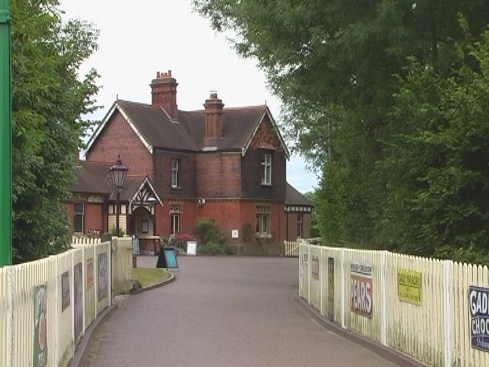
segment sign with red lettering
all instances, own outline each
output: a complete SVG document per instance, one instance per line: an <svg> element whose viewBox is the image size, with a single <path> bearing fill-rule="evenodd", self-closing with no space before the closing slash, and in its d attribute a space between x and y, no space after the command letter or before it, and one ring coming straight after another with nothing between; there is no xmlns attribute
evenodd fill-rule
<svg viewBox="0 0 489 367"><path fill-rule="evenodd" d="M372 273L372 268L370 264L366 263L351 263L350 286L350 304L352 312L371 318L373 311L373 283L371 275Z"/></svg>

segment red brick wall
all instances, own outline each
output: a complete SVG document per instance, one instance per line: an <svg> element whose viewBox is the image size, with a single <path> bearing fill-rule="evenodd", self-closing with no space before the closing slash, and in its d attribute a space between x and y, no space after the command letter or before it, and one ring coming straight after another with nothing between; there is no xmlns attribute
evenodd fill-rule
<svg viewBox="0 0 489 367"><path fill-rule="evenodd" d="M285 218L285 214L283 210L283 204L275 202L262 202L247 202L242 204L242 223L251 223L251 230L252 244L246 244L246 254L251 255L263 255L264 253L270 255L279 255L281 250L281 245L285 238L286 233ZM263 247L259 245L258 241L255 238L256 205L268 205L270 208L271 231L272 237L270 240L261 240Z"/></svg>
<svg viewBox="0 0 489 367"><path fill-rule="evenodd" d="M286 156L284 151L270 121L266 118L260 126L249 147L243 159L241 176L243 197L248 198L260 198L278 201L284 201L286 189ZM262 167L261 162L265 153L272 154L272 182L271 186L261 184ZM273 149L265 149L262 147L273 147Z"/></svg>
<svg viewBox="0 0 489 367"><path fill-rule="evenodd" d="M297 213L293 212L286 215L286 227L288 227L286 240L291 241L295 241L297 238ZM303 224L302 228L303 228L302 238L310 238L311 220L311 213L303 213Z"/></svg>
<svg viewBox="0 0 489 367"><path fill-rule="evenodd" d="M92 203L84 202L84 212L83 233L87 234L87 230L100 230L102 233L107 231L107 225L106 220L107 214L103 203ZM65 205L68 219L70 227L73 231L74 211L74 202L66 202Z"/></svg>
<svg viewBox="0 0 489 367"><path fill-rule="evenodd" d="M270 152L262 149L249 149L243 159L242 177L243 197L248 198L260 198L285 202L286 184L286 159L284 153L276 151L271 152L272 158L272 185L262 185L261 182L262 169L261 162L264 154Z"/></svg>
<svg viewBox="0 0 489 367"><path fill-rule="evenodd" d="M116 159L119 153L123 164L129 168L128 173L129 176L142 176L147 175L153 180L153 163L152 156L142 142L129 125L120 112L116 111L107 123L104 129L98 137L95 143L91 148L87 155L87 161L110 163L115 163Z"/></svg>
<svg viewBox="0 0 489 367"><path fill-rule="evenodd" d="M241 195L241 153L208 153L206 154L199 154L196 158L196 180L197 184L196 191L197 198L239 198Z"/></svg>
<svg viewBox="0 0 489 367"><path fill-rule="evenodd" d="M303 234L302 238L309 238L311 237L310 234L312 219L312 217L311 213L304 213L303 216Z"/></svg>
<svg viewBox="0 0 489 367"><path fill-rule="evenodd" d="M250 255L262 255L263 251L256 241L255 236L256 204L265 204L270 206L271 226L271 231L273 238L265 244L264 252L270 255L276 255L280 254L281 244L285 238L285 215L283 211L283 205L280 203L260 203L237 200L212 200L207 199L205 204L199 206L189 202L187 206L182 206L181 225L181 232L192 233L197 218L201 217L214 218L218 224L221 231L226 235L228 244L237 245L241 246L240 253ZM251 228L250 239L245 243L243 228L245 224L249 224ZM238 230L239 238L232 239L232 230ZM166 213L168 224L169 231L169 214Z"/></svg>
<svg viewBox="0 0 489 367"><path fill-rule="evenodd" d="M104 222L104 215L103 204L99 203L89 203L85 202L84 215L84 234L88 230L100 230L102 233L105 232L103 224Z"/></svg>
<svg viewBox="0 0 489 367"><path fill-rule="evenodd" d="M286 231L285 214L283 211L283 204L279 203L263 202L256 202L227 199L206 199L205 204L199 206L195 200L173 200L165 201L162 208L159 204L156 208L156 231L157 235L167 238L170 234L170 207L171 203L179 204L181 209L180 222L180 233L193 233L194 227L198 217L214 218L218 224L220 229L226 236L229 244L246 246L246 250L240 253L251 255L255 254L259 255L263 254L262 250L255 239L256 204L267 205L270 207L272 241L266 244L266 252L270 255L276 255L280 254L281 244L285 238ZM245 244L243 225L247 223L251 226L250 240ZM239 234L239 239L232 239L231 232L237 229Z"/></svg>
<svg viewBox="0 0 489 367"><path fill-rule="evenodd" d="M195 213L195 209L196 205L194 200L180 201L179 202L181 210L180 221L180 233L192 233L195 223L196 218ZM170 223L170 215L168 213L168 223ZM170 231L170 224L168 226L168 231Z"/></svg>
<svg viewBox="0 0 489 367"><path fill-rule="evenodd" d="M154 181L155 188L160 197L167 198L167 197L178 198L194 198L195 196L196 185L195 172L195 156L193 153L171 152L172 151L155 150L154 155L154 170L155 174ZM175 189L171 187L172 177L172 159L179 159L179 173L180 187Z"/></svg>
<svg viewBox="0 0 489 367"><path fill-rule="evenodd" d="M159 203L155 205L154 226L155 226L154 230L155 235L162 237L168 237L169 235L170 222L169 217L169 207L167 202L164 202L163 208Z"/></svg>
<svg viewBox="0 0 489 367"><path fill-rule="evenodd" d="M205 204L196 208L196 217L201 217L214 218L218 224L220 229L226 236L230 242L237 243L242 240L242 232L241 211L242 205L239 200L209 200L207 199ZM236 229L239 231L240 238L232 240L231 237L231 231Z"/></svg>
<svg viewBox="0 0 489 367"><path fill-rule="evenodd" d="M155 220L156 224L155 231L156 235L167 239L171 234L171 224L170 205L175 204L180 205L181 214L180 215L180 233L192 233L196 218L195 213L196 207L195 200L178 199L170 200L172 199L163 201L163 206L157 204L155 207Z"/></svg>

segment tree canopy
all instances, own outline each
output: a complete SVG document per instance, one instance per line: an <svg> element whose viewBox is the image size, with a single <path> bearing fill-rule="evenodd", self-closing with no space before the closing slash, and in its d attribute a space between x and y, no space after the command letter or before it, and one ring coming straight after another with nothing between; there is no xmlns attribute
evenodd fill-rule
<svg viewBox="0 0 489 367"><path fill-rule="evenodd" d="M12 173L13 229L13 262L24 262L57 253L69 247L69 228L64 203L69 197L69 188L73 181L78 150L82 145L82 138L90 122L80 117L96 110L93 98L98 90L96 83L97 73L93 70L81 78L78 73L81 63L88 58L97 47L98 32L91 24L78 20L62 22L58 0L12 0L11 5L12 21L12 151L13 168Z"/></svg>
<svg viewBox="0 0 489 367"><path fill-rule="evenodd" d="M330 243L399 250L409 253L466 259L468 247L471 252L487 249L489 245L486 233L488 210L478 197L484 197L488 180L486 160L481 152L486 148L485 89L488 83L485 67L489 61L485 32L489 19L489 8L486 1L476 0L469 2L431 0L423 2L410 1L308 0L297 1L279 0L262 1L258 0L193 0L196 11L209 19L215 30L228 33L234 47L240 55L257 59L275 93L281 98L283 105L282 125L293 148L303 154L322 175L320 187L317 193L317 215L323 238Z"/></svg>

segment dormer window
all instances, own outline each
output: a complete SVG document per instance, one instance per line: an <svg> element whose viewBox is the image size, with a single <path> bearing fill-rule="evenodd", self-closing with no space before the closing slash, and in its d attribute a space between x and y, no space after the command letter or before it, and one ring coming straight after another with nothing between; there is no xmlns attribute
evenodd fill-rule
<svg viewBox="0 0 489 367"><path fill-rule="evenodd" d="M262 171L261 184L264 185L271 185L272 183L272 155L267 153L264 153L262 159L261 165L262 167Z"/></svg>
<svg viewBox="0 0 489 367"><path fill-rule="evenodd" d="M172 169L171 174L172 172L171 179L172 177L171 186L173 188L178 188L179 186L179 160L177 159L173 159L172 162Z"/></svg>

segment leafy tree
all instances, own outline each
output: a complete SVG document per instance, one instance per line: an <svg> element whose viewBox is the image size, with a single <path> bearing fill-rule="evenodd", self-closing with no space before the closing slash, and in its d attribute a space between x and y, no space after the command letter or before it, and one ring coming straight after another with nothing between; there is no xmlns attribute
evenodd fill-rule
<svg viewBox="0 0 489 367"><path fill-rule="evenodd" d="M484 0L474 0L468 4L455 1L430 1L424 2L379 0L375 1L307 0L298 1L284 0L243 0L238 2L230 0L192 0L196 11L209 18L212 25L217 31L228 32L233 45L241 56L256 58L260 66L267 74L270 85L285 104L285 126L289 137L294 137L295 149L306 155L320 169L333 151L334 138L349 139L348 134L338 138L336 130L352 121L361 121L346 132L366 135L375 152L381 150L376 146L382 128L386 123L386 111L392 102L392 93L397 90L397 80L392 76L401 72L406 56L413 55L440 65L446 65L449 51L442 47L440 42L447 38L459 39L464 36L457 24L457 14L461 12L472 21L473 33L480 32L489 16L489 8Z"/></svg>
<svg viewBox="0 0 489 367"><path fill-rule="evenodd" d="M406 109L409 117L411 105L396 96L403 82L397 77L419 71L406 68L410 59L418 60L420 71L426 66L442 80L451 76L460 66L459 49L456 44L466 42L467 28L475 37L483 33L489 18L489 8L484 0L461 2L455 0L422 2L378 0L374 1L346 0L243 0L238 2L229 0L193 0L195 9L209 19L216 31L229 32L233 46L242 56L255 58L266 73L269 84L284 104L283 126L289 139L293 139L295 149L304 154L322 175L316 206L321 232L329 242L382 247L388 244L401 242L414 253L430 254L447 238L432 230L425 232L414 244L407 232L413 232L411 219L418 218L417 224L422 225L419 213L404 213L405 201L413 197L418 182L415 174L412 187L401 179L409 165L396 165L391 147L398 139L397 133L407 121L400 118ZM410 162L427 160L426 150L406 149ZM468 209L460 200L452 210L451 224ZM468 59L465 65L475 73L480 72L473 59ZM438 185L439 191L431 193L430 199L444 194L448 186ZM459 26L460 16L467 20L465 29ZM388 173L388 169L398 172L397 180ZM416 129L422 119L415 119L412 129ZM428 225L432 227L439 215L432 218ZM431 214L427 211L422 218L429 220ZM419 135L426 126L421 124Z"/></svg>
<svg viewBox="0 0 489 367"><path fill-rule="evenodd" d="M486 254L489 247L488 235L489 221L489 144L489 107L487 103L489 96L489 31L485 31L480 41L473 41L468 34L465 41L455 44L456 56L448 74L440 72L430 65L423 65L412 57L408 65L406 76L400 79L401 86L391 118L398 128L389 141L387 157L382 164L389 183L386 192L385 217L390 219L383 228L392 238L396 238L401 251L467 260L468 256L467 249L475 255ZM467 23L463 21L464 27L467 31ZM470 260L480 261L481 257Z"/></svg>
<svg viewBox="0 0 489 367"><path fill-rule="evenodd" d="M310 237L313 238L320 237L320 231L318 227L317 215L316 210L314 207L313 210L311 214L311 220ZM313 202L315 206L318 200L318 189L313 189L315 190L309 191L304 193L304 196L308 199Z"/></svg>
<svg viewBox="0 0 489 367"><path fill-rule="evenodd" d="M77 20L62 22L57 0L13 0L11 4L12 16L12 87L13 205L13 262L24 262L60 252L69 246L69 227L63 202L69 197L69 188L73 180L78 149L82 146L81 138L90 124L79 116L95 111L93 97L99 88L95 85L97 74L93 69L81 79L78 75L78 70L82 62L89 57L96 48L98 33L90 24Z"/></svg>

